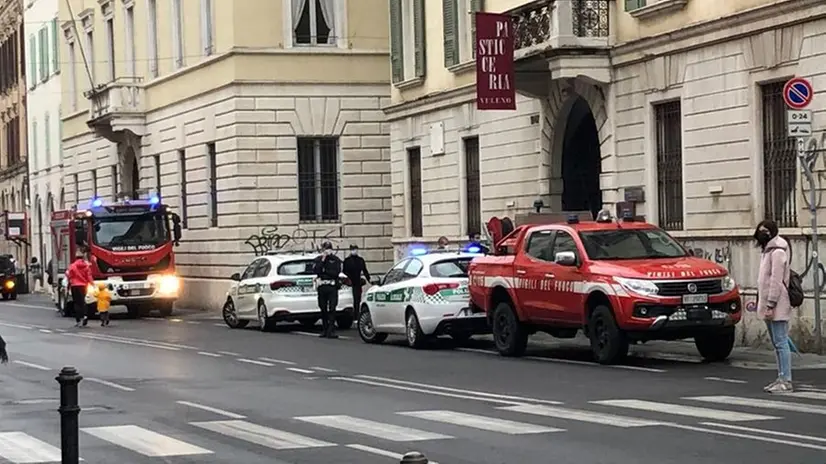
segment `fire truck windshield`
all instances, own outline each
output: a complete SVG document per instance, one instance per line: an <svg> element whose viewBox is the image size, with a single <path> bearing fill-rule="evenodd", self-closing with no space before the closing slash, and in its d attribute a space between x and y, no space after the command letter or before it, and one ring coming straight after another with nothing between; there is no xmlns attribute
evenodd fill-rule
<svg viewBox="0 0 826 464"><path fill-rule="evenodd" d="M137 251L154 249L170 240L165 215L157 213L149 213L140 215L129 215L98 218L94 220L93 238L96 245L115 251Z"/></svg>

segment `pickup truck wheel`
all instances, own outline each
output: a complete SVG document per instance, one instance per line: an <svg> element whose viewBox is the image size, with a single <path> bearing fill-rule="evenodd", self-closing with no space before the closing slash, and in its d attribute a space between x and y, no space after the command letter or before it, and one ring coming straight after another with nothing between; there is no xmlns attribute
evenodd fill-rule
<svg viewBox="0 0 826 464"><path fill-rule="evenodd" d="M724 361L730 354L733 349L735 340L735 330L732 328L719 332L695 337L695 344L701 356L708 362L717 362Z"/></svg>
<svg viewBox="0 0 826 464"><path fill-rule="evenodd" d="M410 310L406 319L406 338L409 347L416 349L420 349L425 345L426 339L420 325L415 311Z"/></svg>
<svg viewBox="0 0 826 464"><path fill-rule="evenodd" d="M381 333L376 331L372 321L371 314L367 308L362 308L358 318L357 327L360 337L365 343L372 344L379 344L383 342L387 339L388 335L387 333Z"/></svg>
<svg viewBox="0 0 826 464"><path fill-rule="evenodd" d="M611 310L605 306L597 306L594 311L589 322L591 347L596 361L601 364L613 364L625 357L628 353L629 343L625 334L617 325Z"/></svg>
<svg viewBox="0 0 826 464"><path fill-rule="evenodd" d="M510 304L506 303L499 303L494 310L493 316L492 327L493 336L497 350L502 356L515 357L521 356L526 352L528 337L528 333L518 319Z"/></svg>

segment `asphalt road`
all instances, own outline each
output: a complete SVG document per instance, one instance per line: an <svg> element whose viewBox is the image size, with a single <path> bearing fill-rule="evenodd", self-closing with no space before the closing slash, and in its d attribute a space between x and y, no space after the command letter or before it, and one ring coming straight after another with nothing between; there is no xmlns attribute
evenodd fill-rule
<svg viewBox="0 0 826 464"><path fill-rule="evenodd" d="M632 358L627 365L608 367L591 364L583 350L551 351L538 347L524 359L505 359L491 353L486 341L459 350L448 341L418 352L392 340L382 346L366 346L352 330L338 340L324 340L299 329L286 328L273 333L260 333L255 327L233 331L214 318L188 311L170 319L116 320L106 329L91 320L88 328L74 329L72 320L59 318L44 298L29 297L13 302L0 302L0 332L8 343L12 362L0 368L0 463L59 462L58 386L54 378L62 366L75 366L85 378L80 386L81 456L86 463L229 463L388 464L398 462L402 452L421 450L431 461L443 464L650 463L823 463L826 459L826 369L797 370L798 393L772 397L761 390L775 376L771 370L704 364L692 359Z"/></svg>

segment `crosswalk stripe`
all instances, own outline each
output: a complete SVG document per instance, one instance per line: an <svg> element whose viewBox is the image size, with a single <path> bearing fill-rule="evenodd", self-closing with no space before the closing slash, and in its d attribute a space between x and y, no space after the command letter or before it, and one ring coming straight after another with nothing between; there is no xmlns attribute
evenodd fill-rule
<svg viewBox="0 0 826 464"><path fill-rule="evenodd" d="M111 426L83 428L81 430L100 439L150 457L182 456L193 455L212 454L212 451L133 425L122 425L120 426Z"/></svg>
<svg viewBox="0 0 826 464"><path fill-rule="evenodd" d="M783 396L802 398L808 399L821 400L826 401L826 392L816 391L797 391L783 394Z"/></svg>
<svg viewBox="0 0 826 464"><path fill-rule="evenodd" d="M411 428L404 427L343 415L330 415L328 416L315 416L295 417L294 419L350 432L374 437L391 441L400 442L417 441L454 438L450 436Z"/></svg>
<svg viewBox="0 0 826 464"><path fill-rule="evenodd" d="M826 415L826 407L815 405L779 401L729 396L701 396L699 397L688 397L684 399L696 401L700 401L712 403L766 409L772 409L803 413L808 413ZM777 395L782 397L783 395Z"/></svg>
<svg viewBox="0 0 826 464"><path fill-rule="evenodd" d="M427 420L461 426L513 435L546 433L553 432L561 432L565 429L554 428L502 419L445 410L429 410L425 411L399 412L396 414Z"/></svg>
<svg viewBox="0 0 826 464"><path fill-rule="evenodd" d="M641 400L626 399L622 400L612 400L592 401L593 404L669 414L699 418L736 422L768 420L780 419L780 417L753 414L690 406L686 406L677 404L663 403Z"/></svg>
<svg viewBox="0 0 826 464"><path fill-rule="evenodd" d="M587 411L540 405L527 405L522 405L501 407L497 409L515 412L562 419L621 427L625 428L664 425L664 422L636 418L609 414L598 413Z"/></svg>
<svg viewBox="0 0 826 464"><path fill-rule="evenodd" d="M61 451L57 448L22 432L2 432L0 435L0 456L13 464L58 463L61 462Z"/></svg>
<svg viewBox="0 0 826 464"><path fill-rule="evenodd" d="M337 446L336 444L318 440L288 432L270 428L241 420L227 420L225 421L191 422L191 425L227 436L232 437L277 450L313 448Z"/></svg>

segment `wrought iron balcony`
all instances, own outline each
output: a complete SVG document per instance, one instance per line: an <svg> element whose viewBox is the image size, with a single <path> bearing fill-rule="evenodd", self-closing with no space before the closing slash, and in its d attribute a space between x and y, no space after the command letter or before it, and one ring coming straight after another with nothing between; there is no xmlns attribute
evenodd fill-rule
<svg viewBox="0 0 826 464"><path fill-rule="evenodd" d="M87 125L104 137L113 141L118 141L124 131L129 131L139 136L144 135L145 125L144 90L140 78L119 78L84 94L91 102L90 115Z"/></svg>
<svg viewBox="0 0 826 464"><path fill-rule="evenodd" d="M571 48L607 48L610 44L612 33L610 26L611 11L613 0L536 0L509 11L514 20L515 60L554 49Z"/></svg>

